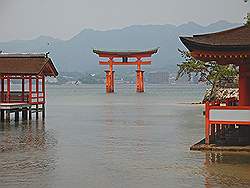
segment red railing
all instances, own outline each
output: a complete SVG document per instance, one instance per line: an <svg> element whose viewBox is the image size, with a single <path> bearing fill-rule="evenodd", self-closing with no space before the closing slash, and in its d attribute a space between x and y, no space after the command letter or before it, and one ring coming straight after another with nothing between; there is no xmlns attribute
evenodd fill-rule
<svg viewBox="0 0 250 188"><path fill-rule="evenodd" d="M17 91L13 91L9 93L9 96L7 92L4 92L1 98L1 102L4 103L21 103L38 104L44 104L45 102L45 96L43 92L31 92L33 93L28 92L24 92L24 93Z"/></svg>
<svg viewBox="0 0 250 188"><path fill-rule="evenodd" d="M32 92L30 96L29 97L29 104L44 104L45 102L45 96L43 92Z"/></svg>
<svg viewBox="0 0 250 188"><path fill-rule="evenodd" d="M250 125L250 106L238 106L238 100L233 99L229 99L223 102L207 102L205 105L205 117L206 121L205 130L205 136L206 136L205 140L206 144L210 144L210 137L212 137L224 127L220 125L234 126L237 125Z"/></svg>

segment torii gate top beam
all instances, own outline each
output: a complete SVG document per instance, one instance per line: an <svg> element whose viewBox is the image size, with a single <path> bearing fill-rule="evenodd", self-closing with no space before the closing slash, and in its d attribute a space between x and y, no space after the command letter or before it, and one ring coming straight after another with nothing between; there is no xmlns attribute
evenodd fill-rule
<svg viewBox="0 0 250 188"><path fill-rule="evenodd" d="M116 58L131 57L129 58L138 57L150 57L154 54L158 52L159 48L155 48L155 49L141 51L139 50L133 50L121 51L109 50L111 51L101 50L94 49L93 52L99 55L99 57L111 57Z"/></svg>

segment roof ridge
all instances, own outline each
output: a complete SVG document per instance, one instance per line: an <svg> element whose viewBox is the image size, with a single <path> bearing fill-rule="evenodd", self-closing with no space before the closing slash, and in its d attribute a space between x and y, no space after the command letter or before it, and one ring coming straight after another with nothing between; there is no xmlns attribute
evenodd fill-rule
<svg viewBox="0 0 250 188"><path fill-rule="evenodd" d="M205 34L201 34L193 35L193 37L202 37L214 35L219 35L224 34L229 32L233 32L240 29L247 27L249 27L250 28L248 25L244 25L234 28L228 29L223 31L213 32Z"/></svg>

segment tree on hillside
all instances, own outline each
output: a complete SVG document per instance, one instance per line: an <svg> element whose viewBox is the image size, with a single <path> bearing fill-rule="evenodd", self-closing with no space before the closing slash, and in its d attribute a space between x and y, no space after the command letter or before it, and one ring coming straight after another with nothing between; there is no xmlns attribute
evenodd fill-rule
<svg viewBox="0 0 250 188"><path fill-rule="evenodd" d="M179 69L178 72L176 79L177 80L185 75L187 75L191 80L192 76L198 76L199 78L199 82L203 82L211 86L210 94L209 95L208 100L211 101L215 100L216 93L219 89L227 87L237 87L238 83L238 70L236 66L232 65L220 65L215 62L204 62L193 58L190 53L185 51L180 50L178 51L182 54L180 55L185 59L182 63L177 65Z"/></svg>

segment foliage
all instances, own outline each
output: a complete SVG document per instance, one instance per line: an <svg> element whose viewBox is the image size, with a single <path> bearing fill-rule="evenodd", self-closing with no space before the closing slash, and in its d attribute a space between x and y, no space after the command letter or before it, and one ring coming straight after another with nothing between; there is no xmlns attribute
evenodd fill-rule
<svg viewBox="0 0 250 188"><path fill-rule="evenodd" d="M218 89L225 87L237 87L238 77L238 70L236 66L232 65L220 65L215 62L204 62L193 58L190 53L185 51L180 50L178 51L182 54L180 55L186 60L180 64L177 65L179 69L177 75L176 80L177 80L185 75L189 76L189 80L194 76L198 76L200 82L204 82L209 85L211 86L211 90L209 99L213 101L215 94Z"/></svg>
<svg viewBox="0 0 250 188"><path fill-rule="evenodd" d="M250 13L248 13L246 19L246 25L250 25Z"/></svg>

